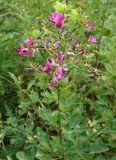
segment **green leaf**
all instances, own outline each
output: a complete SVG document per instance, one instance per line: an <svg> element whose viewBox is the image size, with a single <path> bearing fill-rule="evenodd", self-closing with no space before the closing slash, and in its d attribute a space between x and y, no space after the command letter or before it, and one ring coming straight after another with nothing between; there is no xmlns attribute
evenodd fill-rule
<svg viewBox="0 0 116 160"><path fill-rule="evenodd" d="M49 145L50 139L47 133L44 131L39 127L37 127L36 130L36 134L38 138L41 145L47 150L49 150Z"/></svg>
<svg viewBox="0 0 116 160"><path fill-rule="evenodd" d="M76 21L77 20L79 19L79 14L76 10L72 9L71 12L71 16L70 14L71 19Z"/></svg>
<svg viewBox="0 0 116 160"><path fill-rule="evenodd" d="M75 112L73 113L72 113L71 117L70 115L69 124L70 128L73 128L81 122L81 115L79 113Z"/></svg>
<svg viewBox="0 0 116 160"><path fill-rule="evenodd" d="M19 160L34 160L34 157L29 153L31 152L26 152L20 151L16 153L16 158Z"/></svg>
<svg viewBox="0 0 116 160"><path fill-rule="evenodd" d="M30 96L29 96L31 100L33 103L37 103L39 100L39 95L36 91L35 93L32 89L31 94Z"/></svg>
<svg viewBox="0 0 116 160"><path fill-rule="evenodd" d="M19 121L15 118L17 117L10 117L7 119L7 123L15 127L17 126L18 122Z"/></svg>
<svg viewBox="0 0 116 160"><path fill-rule="evenodd" d="M55 116L57 116L55 119L54 115L55 117L54 113L51 112L51 110L44 108L39 108L38 111L39 116L45 121L47 121L45 122L53 126L56 126L56 122L58 118L58 112L56 113L57 115Z"/></svg>
<svg viewBox="0 0 116 160"><path fill-rule="evenodd" d="M35 82L35 80L32 80L28 85L27 90L29 91L34 84Z"/></svg>
<svg viewBox="0 0 116 160"><path fill-rule="evenodd" d="M92 58L96 55L94 53L90 53L86 55L86 58L90 59L88 58Z"/></svg>
<svg viewBox="0 0 116 160"><path fill-rule="evenodd" d="M91 149L90 153L98 153L107 152L109 149L109 147L104 146L97 144L93 144L91 147Z"/></svg>
<svg viewBox="0 0 116 160"><path fill-rule="evenodd" d="M51 91L51 93L47 91L45 92L43 92L42 95L44 98L43 97L43 102L46 104L50 104L54 102L57 102L58 96L57 97L57 92L53 91Z"/></svg>
<svg viewBox="0 0 116 160"><path fill-rule="evenodd" d="M112 111L104 111L102 114L102 118L106 121L110 120L113 116L114 115L110 112Z"/></svg>
<svg viewBox="0 0 116 160"><path fill-rule="evenodd" d="M9 156L7 156L7 160L11 160L13 159Z"/></svg>
<svg viewBox="0 0 116 160"><path fill-rule="evenodd" d="M21 83L22 82L18 80L16 76L12 73L9 72L9 73L11 77L14 81L17 87L18 86L19 87Z"/></svg>
<svg viewBox="0 0 116 160"><path fill-rule="evenodd" d="M37 38L42 34L39 30L33 30L30 34L32 38L36 39Z"/></svg>
<svg viewBox="0 0 116 160"><path fill-rule="evenodd" d="M62 13L65 13L67 9L67 6L64 4L59 2L55 2L57 3L54 5L55 10Z"/></svg>
<svg viewBox="0 0 116 160"><path fill-rule="evenodd" d="M53 159L51 155L47 153L45 153L39 149L38 148L36 155L36 159L41 160L52 160Z"/></svg>

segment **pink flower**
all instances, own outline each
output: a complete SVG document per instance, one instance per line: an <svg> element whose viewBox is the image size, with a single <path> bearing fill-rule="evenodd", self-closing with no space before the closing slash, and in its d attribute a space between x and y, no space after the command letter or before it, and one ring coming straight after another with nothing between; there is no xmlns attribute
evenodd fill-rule
<svg viewBox="0 0 116 160"><path fill-rule="evenodd" d="M31 39L33 38L27 38L25 41L25 42L28 46L32 46L36 43Z"/></svg>
<svg viewBox="0 0 116 160"><path fill-rule="evenodd" d="M51 80L50 85L52 88L56 88L57 86L57 78L54 74L52 81Z"/></svg>
<svg viewBox="0 0 116 160"><path fill-rule="evenodd" d="M60 67L56 67L55 73L57 77L57 80L61 80L63 78L64 74L63 68L59 66Z"/></svg>
<svg viewBox="0 0 116 160"><path fill-rule="evenodd" d="M31 49L25 48L24 47L22 43L16 51L22 56L30 55L34 53L33 52Z"/></svg>
<svg viewBox="0 0 116 160"><path fill-rule="evenodd" d="M88 51L84 48L82 49L81 49L80 53L82 54L86 54L87 52Z"/></svg>
<svg viewBox="0 0 116 160"><path fill-rule="evenodd" d="M58 52L57 57L58 61L61 62L63 61L64 57L65 56L61 53L63 52Z"/></svg>
<svg viewBox="0 0 116 160"><path fill-rule="evenodd" d="M87 22L86 25L90 30L94 30L94 26L89 22Z"/></svg>
<svg viewBox="0 0 116 160"><path fill-rule="evenodd" d="M53 13L52 13L49 19L50 22L55 23L55 25L59 28L61 28L63 26L64 14L56 12L55 12Z"/></svg>
<svg viewBox="0 0 116 160"><path fill-rule="evenodd" d="M44 69L44 70L46 73L50 73L52 69L51 65L52 64L48 61L45 66Z"/></svg>
<svg viewBox="0 0 116 160"><path fill-rule="evenodd" d="M65 68L60 67L62 66L57 66L59 67L56 67L55 74L57 76L54 76L54 81L61 80L64 78L65 71L66 73L68 70L69 69L65 67Z"/></svg>
<svg viewBox="0 0 116 160"><path fill-rule="evenodd" d="M51 81L50 84L50 85L52 88L56 88L57 85L55 81Z"/></svg>
<svg viewBox="0 0 116 160"><path fill-rule="evenodd" d="M23 55L24 48L23 44L20 44L19 48L16 50L20 55Z"/></svg>
<svg viewBox="0 0 116 160"><path fill-rule="evenodd" d="M88 42L92 43L96 43L97 42L95 37L91 36L89 36L88 41Z"/></svg>

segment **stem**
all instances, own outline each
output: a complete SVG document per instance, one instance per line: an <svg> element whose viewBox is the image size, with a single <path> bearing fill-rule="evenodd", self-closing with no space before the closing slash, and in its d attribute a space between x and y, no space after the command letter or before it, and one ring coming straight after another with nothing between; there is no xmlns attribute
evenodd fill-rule
<svg viewBox="0 0 116 160"><path fill-rule="evenodd" d="M61 124L61 116L60 103L60 94L59 83L58 86L58 90L57 88L58 98L58 103L59 117L59 136L61 147L62 145L62 137ZM64 160L64 154L63 153L62 157L63 155L62 160Z"/></svg>
<svg viewBox="0 0 116 160"><path fill-rule="evenodd" d="M58 94L58 105L59 117L59 136L61 144L62 144L62 140L61 131L61 116L60 103L60 96L59 91L60 93L59 84L58 86L57 92Z"/></svg>

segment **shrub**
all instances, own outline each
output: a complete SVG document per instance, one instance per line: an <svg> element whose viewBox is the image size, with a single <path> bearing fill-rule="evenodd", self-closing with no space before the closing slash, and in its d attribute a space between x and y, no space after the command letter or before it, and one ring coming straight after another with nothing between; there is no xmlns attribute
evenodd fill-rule
<svg viewBox="0 0 116 160"><path fill-rule="evenodd" d="M70 160L72 159L77 160L83 159L90 160L96 159L98 160L113 157L115 148L114 140L115 138L115 120L114 116L115 108L115 100L113 99L115 92L114 88L115 86L114 81L115 75L113 71L113 62L111 58L110 63L106 62L104 66L97 66L103 64L98 61L98 55L99 51L97 47L99 37L96 37L96 27L89 20L85 13L80 8L75 9L71 6L67 6L66 4L58 3L55 6L56 11L49 16L47 20L42 21L40 30L34 30L26 40L21 44L17 50L22 60L27 58L25 72L27 76L18 78L14 74L10 73L10 75L14 81L13 85L17 89L18 101L18 106L13 106L12 110L7 109L7 118L2 125L1 140L2 151L1 152L2 158L25 160L32 160L36 159L45 160L53 159ZM100 51L100 59L103 56Z"/></svg>

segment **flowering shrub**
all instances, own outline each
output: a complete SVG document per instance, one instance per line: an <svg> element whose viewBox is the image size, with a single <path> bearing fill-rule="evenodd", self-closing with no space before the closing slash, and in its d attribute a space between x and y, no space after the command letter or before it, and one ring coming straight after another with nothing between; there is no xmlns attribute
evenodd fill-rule
<svg viewBox="0 0 116 160"><path fill-rule="evenodd" d="M80 19L81 23L81 28L77 31L76 29L74 32L75 27L73 23L75 24L75 20L72 19L72 15L68 13L71 9L68 9L64 11L67 13L61 13L57 11L56 11L50 15L50 17L46 23L45 21L43 25L43 29L41 29L41 36L34 40L31 36L25 40L24 44L25 45L21 44L17 51L21 56L27 56L31 55L39 57L38 58L38 62L39 62L37 74L38 76L41 74L47 73L46 77L50 78L50 80L49 85L52 87L57 88L57 81L58 83L61 79L62 82L67 82L71 81L70 78L74 80L73 73L73 72L77 72L77 69L79 65L84 65L82 69L90 71L91 65L88 56L87 52L90 53L91 51L91 45L89 44L95 43L97 42L95 37L91 35L89 37L90 32L95 28L93 24L91 24L86 18L85 19L83 14L79 15L79 14L76 10L72 10L75 11L75 16L79 16L76 18L82 18ZM40 64L44 62L39 60L41 59L39 58L41 54L47 55L46 56L46 64ZM32 64L33 71L35 69ZM50 29L48 31L48 28L52 28ZM87 65L89 67L86 69ZM41 50L43 50L43 54L42 52ZM26 47L23 46L26 45Z"/></svg>
<svg viewBox="0 0 116 160"><path fill-rule="evenodd" d="M16 78L11 72L10 74L15 84L13 84L18 91L19 101L19 105L15 110L16 114L11 113L11 116L7 119L6 126L2 131L2 147L4 152L7 156L7 159L30 160L38 159L39 160L54 160L58 159L63 160L92 160L94 159L99 160L104 157L109 158L109 151L114 150L114 146L105 138L111 135L115 136L114 133L110 133L111 129L115 128L114 123L114 103L112 100L112 104L109 108L107 98L101 90L105 92L106 87L101 85L101 80L103 83L103 76L101 79L101 71L96 66L97 45L98 41L94 34L96 28L92 22L85 15L80 9L75 9L66 5L58 2L55 6L56 11L51 14L48 19L42 22L40 31L33 32L27 39L22 42L16 52L25 59L28 59L25 71L29 76L31 74L32 81L24 83L26 79ZM3 140L6 136L9 139L5 140L10 144L4 149L4 145Z"/></svg>

